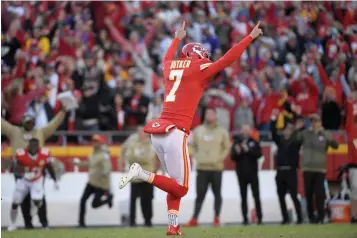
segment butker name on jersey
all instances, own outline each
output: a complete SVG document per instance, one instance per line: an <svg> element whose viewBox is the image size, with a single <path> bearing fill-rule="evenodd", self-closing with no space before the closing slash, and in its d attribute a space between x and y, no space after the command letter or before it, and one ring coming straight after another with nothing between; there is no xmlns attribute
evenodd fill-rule
<svg viewBox="0 0 357 238"><path fill-rule="evenodd" d="M190 64L191 64L191 60L174 60L171 62L170 69L180 69L189 68Z"/></svg>

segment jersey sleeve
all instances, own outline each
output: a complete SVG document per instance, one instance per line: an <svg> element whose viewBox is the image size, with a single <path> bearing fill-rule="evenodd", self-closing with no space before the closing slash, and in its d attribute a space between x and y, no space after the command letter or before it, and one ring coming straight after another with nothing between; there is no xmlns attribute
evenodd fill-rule
<svg viewBox="0 0 357 238"><path fill-rule="evenodd" d="M241 56L248 46L253 40L252 36L247 36L241 41L230 49L224 56L215 62L210 64L202 65L204 66L201 65L204 74L204 78L210 78L217 73L222 70L226 67L230 65Z"/></svg>
<svg viewBox="0 0 357 238"><path fill-rule="evenodd" d="M176 54L177 49L179 45L180 41L178 38L174 38L171 43L168 49L165 54L164 59L163 57L163 62L165 65L165 62L172 60L173 60Z"/></svg>
<svg viewBox="0 0 357 238"><path fill-rule="evenodd" d="M207 59L205 60L204 61L200 63L199 67L200 71L203 71L213 64L214 63Z"/></svg>
<svg viewBox="0 0 357 238"><path fill-rule="evenodd" d="M47 148L41 148L40 152L43 156L44 154L45 159L47 163L49 162L48 159L50 156L50 150Z"/></svg>

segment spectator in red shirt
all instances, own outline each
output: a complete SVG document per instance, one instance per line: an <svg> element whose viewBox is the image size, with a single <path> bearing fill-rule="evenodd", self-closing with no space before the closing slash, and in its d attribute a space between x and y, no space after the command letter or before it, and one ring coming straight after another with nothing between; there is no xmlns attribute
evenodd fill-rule
<svg viewBox="0 0 357 238"><path fill-rule="evenodd" d="M35 98L39 96L44 95L47 90L46 88L42 88L36 89L26 94L23 94L23 84L22 80L19 79L14 81L9 90L9 122L12 124L16 125L20 125L23 116L26 112L28 106L31 101Z"/></svg>
<svg viewBox="0 0 357 238"><path fill-rule="evenodd" d="M296 80L291 83L290 87L296 98L295 103L296 101L296 110L298 114L303 116L303 117L307 118L318 111L318 99L319 95L317 86L316 85L312 79L306 72L302 67L302 74L299 79Z"/></svg>
<svg viewBox="0 0 357 238"><path fill-rule="evenodd" d="M317 59L317 61L318 69L321 80L325 87L330 87L334 89L335 91L336 96L336 100L339 105L342 105L343 99L343 91L341 83L339 79L340 76L345 74L345 65L342 60L343 55L341 54L338 56L342 59L338 60L341 62L339 66L339 70L336 69L332 71L331 77L328 77L319 59Z"/></svg>
<svg viewBox="0 0 357 238"><path fill-rule="evenodd" d="M134 127L137 125L141 125L145 123L145 121L148 111L148 107L150 102L150 98L147 95L143 94L144 84L145 86L145 81L141 79L135 79L134 82L134 90L133 95L129 97L124 99L124 109L126 113L127 117L128 125L130 127Z"/></svg>

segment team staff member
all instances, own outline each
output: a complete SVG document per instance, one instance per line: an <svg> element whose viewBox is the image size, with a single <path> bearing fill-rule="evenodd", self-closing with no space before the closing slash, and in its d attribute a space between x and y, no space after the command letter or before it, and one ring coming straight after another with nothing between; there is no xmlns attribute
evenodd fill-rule
<svg viewBox="0 0 357 238"><path fill-rule="evenodd" d="M197 195L195 203L194 213L192 219L185 226L197 226L198 224L197 220L206 194L209 184L211 186L215 199L214 205L215 213L214 226L219 226L220 222L219 218L221 209L222 199L221 194L222 172L224 168L224 161L230 151L231 145L229 135L227 130L218 124L216 117L216 111L212 108L208 108L205 113L205 122L194 130L193 134L192 151L192 155L196 162L197 173L196 182Z"/></svg>
<svg viewBox="0 0 357 238"><path fill-rule="evenodd" d="M86 186L80 201L79 227L86 228L85 222L86 202L91 195L94 195L94 198L92 202L92 208L98 208L106 203L111 209L112 205L113 196L110 192L110 179L112 170L112 166L110 157L110 153L106 144L106 138L103 136L97 135L92 136L93 147L94 151L88 157L88 161L79 162L79 159L75 159L74 163L79 165L81 167L88 167L89 180Z"/></svg>
<svg viewBox="0 0 357 238"><path fill-rule="evenodd" d="M357 223L357 99L356 94L353 94L351 98L349 98L347 106L346 128L348 139L348 149L350 160L350 167L349 171L351 188L351 223Z"/></svg>
<svg viewBox="0 0 357 238"><path fill-rule="evenodd" d="M252 128L248 125L244 125L242 128L242 135L234 137L234 142L231 151L231 159L236 161L236 171L238 179L240 190L241 197L242 201L241 205L243 220L243 225L248 225L249 221L247 216L248 212L247 201L247 189L249 184L251 185L252 193L255 202L255 206L257 217L257 223L262 225L262 211L259 190L258 165L258 160L262 155L261 148L259 142L252 135Z"/></svg>
<svg viewBox="0 0 357 238"><path fill-rule="evenodd" d="M329 147L337 149L339 145L332 137L322 126L321 119L319 115L316 114L311 117L312 123L312 127L303 131L298 133L298 138L302 143L303 148L302 163L302 167L304 179L304 187L307 204L308 215L310 223L324 223L324 218L325 190L324 185L326 170L327 151ZM316 219L314 213L314 197L318 215Z"/></svg>
<svg viewBox="0 0 357 238"><path fill-rule="evenodd" d="M12 149L13 159L16 150L20 148L22 149L27 147L28 142L31 138L35 138L39 140L40 147L43 147L46 140L50 138L63 121L66 113L64 106L59 113L50 121L46 127L39 129L34 129L35 123L35 118L29 115L25 115L22 120L22 126L16 126L11 124L2 118L1 119L1 133L5 135L9 140ZM21 208L24 219L25 227L29 229L33 228L31 215L30 214L30 195L27 195L21 205ZM44 221L47 220L46 215L46 206L39 209L39 214L40 220ZM15 168L14 169L15 179L22 177ZM46 204L45 199L42 204ZM41 224L45 227L47 224Z"/></svg>
<svg viewBox="0 0 357 238"><path fill-rule="evenodd" d="M150 136L143 131L143 127L139 126L136 133L127 140L124 144L125 149L121 151L119 158L119 164L121 165L126 162L127 162L129 166L134 163L140 163L142 167L146 170L152 172L157 172L159 165L156 155L152 150ZM131 185L130 202L130 225L135 228L136 224L136 201L140 196L141 207L143 215L145 222L145 226L149 227L153 226L151 221L153 216L152 207L153 193L154 189L153 185L139 180L137 181L132 181ZM124 171L123 169L120 170Z"/></svg>
<svg viewBox="0 0 357 238"><path fill-rule="evenodd" d="M278 148L276 159L277 172L276 177L276 183L278 196L283 219L281 224L286 224L290 223L288 215L285 198L286 194L289 192L294 204L297 217L297 224L302 224L302 218L300 202L297 197L298 191L298 174L297 174L299 163L301 144L297 137L298 132L293 125L289 123L285 124L285 128L281 131L277 132L277 122L275 117L272 118L271 127L272 139L276 144Z"/></svg>

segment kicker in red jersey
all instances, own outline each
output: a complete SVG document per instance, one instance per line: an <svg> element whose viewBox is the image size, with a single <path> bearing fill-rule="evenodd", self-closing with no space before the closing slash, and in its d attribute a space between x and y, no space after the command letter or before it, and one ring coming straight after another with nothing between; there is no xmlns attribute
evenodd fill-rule
<svg viewBox="0 0 357 238"><path fill-rule="evenodd" d="M144 129L145 132L151 134L152 147L156 154L161 164L165 169L169 177L158 175L142 169L140 165L135 163L131 166L128 175L123 177L119 184L119 188L122 188L132 180L138 178L152 184L156 187L168 193L167 198L168 220L169 227L166 235L183 235L179 228L178 217L181 198L187 194L189 187L189 180L191 167L189 161L187 139L196 109L200 99L206 86L206 81L214 75L238 59L253 39L262 34L261 30L258 23L250 35L246 37L240 42L233 47L221 58L217 61L213 63L208 59L208 50L202 45L198 43L189 43L183 47L182 52L187 58L175 60L176 52L180 42L186 35L185 26L185 21L178 30L164 57L163 64L163 68L165 80L165 86L163 110L159 118L148 122Z"/></svg>

